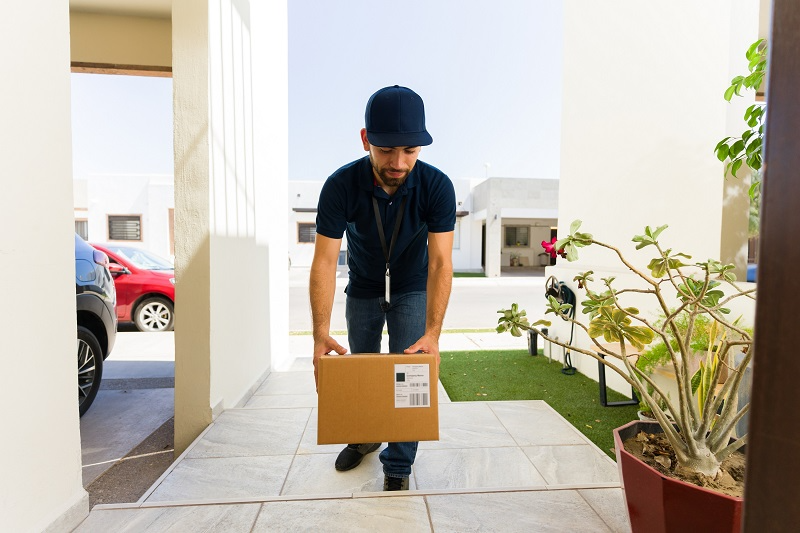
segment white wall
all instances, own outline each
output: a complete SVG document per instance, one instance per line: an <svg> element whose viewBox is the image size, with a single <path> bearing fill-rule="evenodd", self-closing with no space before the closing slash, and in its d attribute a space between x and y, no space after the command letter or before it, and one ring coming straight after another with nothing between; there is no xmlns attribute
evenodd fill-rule
<svg viewBox="0 0 800 533"><path fill-rule="evenodd" d="M3 325L2 347L4 369L0 376L0 389L4 400L3 437L0 441L0 531L37 532L50 528L68 532L88 514L88 496L82 487L79 424L76 391L74 261L74 234L72 195L68 0L45 0L41 2L13 2L4 4L0 25L0 60L4 67L4 83L0 84L0 153L5 166L0 207L5 228L0 239L0 271L6 304L0 310L0 321Z"/></svg>
<svg viewBox="0 0 800 533"><path fill-rule="evenodd" d="M730 42L755 41L758 17L747 18L727 0L696 2L689 0L649 5L645 10L637 0L624 0L609 9L605 3L585 2L566 3L564 15L564 67L559 224L559 236L564 235L574 219L584 220L582 228L599 239L620 246L626 255L634 251L633 235L643 233L644 226L670 225L662 237L673 249L685 251L700 261L719 256L723 190L722 167L712 152L717 142L726 135L727 109L722 94L729 84L731 55L743 52ZM625 274L612 254L583 247L579 264L560 262L548 271L569 284L578 271L595 270L595 280L610 274L623 278ZM646 265L651 255L647 249L636 255L639 264ZM596 363L587 363L586 373L596 375Z"/></svg>
<svg viewBox="0 0 800 533"><path fill-rule="evenodd" d="M76 197L75 208L84 207L88 209L88 230L89 242L108 243L108 215L141 215L142 241L130 242L131 246L144 248L166 258L171 257L169 234L169 209L174 208L174 184L172 175L110 175L108 176L89 176L86 180L75 180L75 190L86 190L85 201L81 204Z"/></svg>
<svg viewBox="0 0 800 533"><path fill-rule="evenodd" d="M286 113L287 89L286 2L250 4L248 0L176 0L173 4L173 54L175 99L176 283L176 450L183 450L220 410L236 406L271 368L288 360L286 233L287 117Z"/></svg>

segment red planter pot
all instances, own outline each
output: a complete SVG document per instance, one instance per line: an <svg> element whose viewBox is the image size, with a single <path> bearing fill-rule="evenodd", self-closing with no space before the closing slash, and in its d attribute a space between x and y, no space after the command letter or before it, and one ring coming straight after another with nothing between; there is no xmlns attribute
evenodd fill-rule
<svg viewBox="0 0 800 533"><path fill-rule="evenodd" d="M613 430L617 461L633 533L682 533L699 530L705 533L740 533L743 499L729 496L665 476L624 450L623 442L642 431L659 434L662 430L658 423L635 421Z"/></svg>

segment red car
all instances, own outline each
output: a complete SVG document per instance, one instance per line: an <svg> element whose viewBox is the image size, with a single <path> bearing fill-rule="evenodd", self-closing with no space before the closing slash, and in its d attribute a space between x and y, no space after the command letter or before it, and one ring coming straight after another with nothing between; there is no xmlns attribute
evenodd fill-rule
<svg viewBox="0 0 800 533"><path fill-rule="evenodd" d="M172 330L174 325L174 310L175 288L174 267L172 262L143 249L127 245L105 244L92 244L95 248L107 254L110 260L109 269L115 281L117 299L116 310L118 322L133 322L140 331L155 332Z"/></svg>

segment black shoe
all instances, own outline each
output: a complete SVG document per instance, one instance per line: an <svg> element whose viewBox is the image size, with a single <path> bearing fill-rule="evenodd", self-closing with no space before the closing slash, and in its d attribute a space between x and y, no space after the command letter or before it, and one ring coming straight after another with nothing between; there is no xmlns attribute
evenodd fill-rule
<svg viewBox="0 0 800 533"><path fill-rule="evenodd" d="M385 476L384 481L384 491L398 491L409 490L409 477L395 477Z"/></svg>
<svg viewBox="0 0 800 533"><path fill-rule="evenodd" d="M335 467L337 471L345 471L350 470L358 466L361 462L366 454L376 451L381 445L381 443L368 443L364 444L350 444L342 450L336 460Z"/></svg>

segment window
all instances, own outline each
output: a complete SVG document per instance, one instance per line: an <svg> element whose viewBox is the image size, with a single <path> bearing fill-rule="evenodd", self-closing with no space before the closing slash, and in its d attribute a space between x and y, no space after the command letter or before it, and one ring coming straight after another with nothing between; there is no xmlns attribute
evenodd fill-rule
<svg viewBox="0 0 800 533"><path fill-rule="evenodd" d="M142 241L141 234L141 215L108 215L108 235L109 240L138 241Z"/></svg>
<svg viewBox="0 0 800 533"><path fill-rule="evenodd" d="M347 266L347 260L348 256L346 250L340 250L338 258L337 265L342 266Z"/></svg>
<svg viewBox="0 0 800 533"><path fill-rule="evenodd" d="M453 249L456 250L460 249L460 226L461 220L457 218L454 229L453 242Z"/></svg>
<svg viewBox="0 0 800 533"><path fill-rule="evenodd" d="M298 243L315 243L316 227L315 223L298 223Z"/></svg>
<svg viewBox="0 0 800 533"><path fill-rule="evenodd" d="M518 246L527 247L529 246L529 228L526 226L506 226L505 231L505 247L514 247Z"/></svg>
<svg viewBox="0 0 800 533"><path fill-rule="evenodd" d="M75 231L79 236L85 240L88 240L88 220L84 219L75 219Z"/></svg>

